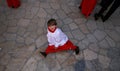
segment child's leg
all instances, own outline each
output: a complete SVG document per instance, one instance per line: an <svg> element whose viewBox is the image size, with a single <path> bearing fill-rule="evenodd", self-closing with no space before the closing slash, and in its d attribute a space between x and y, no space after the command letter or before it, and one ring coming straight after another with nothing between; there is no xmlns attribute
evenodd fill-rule
<svg viewBox="0 0 120 71"><path fill-rule="evenodd" d="M46 54L52 53L56 52L55 46L53 44L52 46L48 46L46 50L45 49Z"/></svg>
<svg viewBox="0 0 120 71"><path fill-rule="evenodd" d="M66 42L67 43L62 46L60 46L55 50L57 51L70 50L75 50L77 47L73 45L73 43L69 40Z"/></svg>

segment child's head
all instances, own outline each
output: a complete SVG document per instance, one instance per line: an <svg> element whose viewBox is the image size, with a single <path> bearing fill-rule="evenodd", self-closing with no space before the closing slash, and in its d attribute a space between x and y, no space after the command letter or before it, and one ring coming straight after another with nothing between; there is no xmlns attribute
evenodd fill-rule
<svg viewBox="0 0 120 71"><path fill-rule="evenodd" d="M48 29L51 31L55 31L57 24L56 20L54 19L50 19L47 23Z"/></svg>
<svg viewBox="0 0 120 71"><path fill-rule="evenodd" d="M55 25L56 27L57 23L55 19L50 19L49 21L48 19L47 25L48 27L51 26Z"/></svg>

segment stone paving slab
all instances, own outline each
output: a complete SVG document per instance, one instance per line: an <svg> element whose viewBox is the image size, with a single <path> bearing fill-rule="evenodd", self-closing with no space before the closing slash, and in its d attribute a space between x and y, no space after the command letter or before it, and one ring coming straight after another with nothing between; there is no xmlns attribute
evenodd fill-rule
<svg viewBox="0 0 120 71"><path fill-rule="evenodd" d="M118 8L115 12L106 22L102 22L101 19L96 21L95 21L93 16L96 11L100 8L98 4L95 9L91 15L87 18L84 17L78 7L79 7L80 3L83 0L21 0L21 4L22 3L20 7L16 9L9 8L6 3L5 0L0 1L0 14L1 12L0 21L0 71L120 71L120 66L119 68L120 62L120 29L119 24L120 20L119 19L120 17L119 12L120 8ZM46 23L50 18L54 18L56 19L58 23L58 27L60 27L66 34L69 38L75 45L79 46L80 51L81 50L79 55L75 55L74 51L66 51L50 54L45 58L42 57L39 52L41 51L45 51L46 48L48 44L46 35L47 33L47 27Z"/></svg>

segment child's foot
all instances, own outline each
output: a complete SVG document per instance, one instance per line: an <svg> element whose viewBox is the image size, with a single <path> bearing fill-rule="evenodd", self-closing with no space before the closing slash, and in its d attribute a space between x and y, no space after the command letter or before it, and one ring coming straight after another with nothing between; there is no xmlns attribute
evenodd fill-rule
<svg viewBox="0 0 120 71"><path fill-rule="evenodd" d="M106 20L102 14L101 17L101 18L104 23Z"/></svg>
<svg viewBox="0 0 120 71"><path fill-rule="evenodd" d="M79 6L79 9L81 9L81 6Z"/></svg>
<svg viewBox="0 0 120 71"><path fill-rule="evenodd" d="M97 13L94 15L95 20L98 20L99 17Z"/></svg>
<svg viewBox="0 0 120 71"><path fill-rule="evenodd" d="M78 55L80 51L78 46L76 46L77 48L75 50L76 55Z"/></svg>
<svg viewBox="0 0 120 71"><path fill-rule="evenodd" d="M46 59L47 54L44 52L40 52Z"/></svg>

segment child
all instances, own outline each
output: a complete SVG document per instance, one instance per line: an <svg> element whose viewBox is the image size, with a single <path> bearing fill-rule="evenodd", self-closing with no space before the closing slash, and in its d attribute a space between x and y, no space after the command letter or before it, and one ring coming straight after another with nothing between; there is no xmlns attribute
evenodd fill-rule
<svg viewBox="0 0 120 71"><path fill-rule="evenodd" d="M49 44L46 50L44 51L46 52L39 52L45 57L50 53L52 53L65 50L74 50L77 56L78 53L79 55L79 47L73 45L73 44L68 38L61 30L61 29L57 27L57 23L55 19L50 19L47 24L47 28L48 26L47 31L48 31L47 36Z"/></svg>

